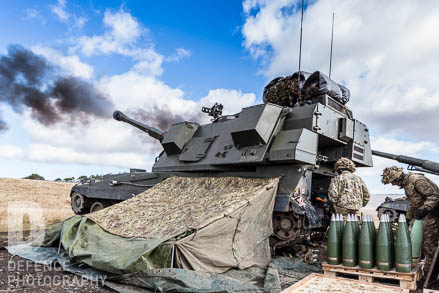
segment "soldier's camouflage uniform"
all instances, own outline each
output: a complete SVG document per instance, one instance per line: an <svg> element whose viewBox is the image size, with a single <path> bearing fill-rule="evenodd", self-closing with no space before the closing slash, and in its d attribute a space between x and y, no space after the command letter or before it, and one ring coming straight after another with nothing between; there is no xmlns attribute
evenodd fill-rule
<svg viewBox="0 0 439 293"><path fill-rule="evenodd" d="M329 187L328 194L329 198L332 202L336 213L342 214L345 216L348 214L356 214L360 215L360 209L368 203L370 198L370 194L367 187L361 178L350 171L344 170L342 173L332 179Z"/></svg>
<svg viewBox="0 0 439 293"><path fill-rule="evenodd" d="M407 219L414 219L414 214L417 209L428 208L431 212L423 219L424 229L424 245L423 247L426 260L424 271L428 272L432 262L438 244L439 236L439 212L437 209L439 202L439 187L422 174L409 173L404 176L402 186L405 190L405 194L410 201L410 206L407 212Z"/></svg>

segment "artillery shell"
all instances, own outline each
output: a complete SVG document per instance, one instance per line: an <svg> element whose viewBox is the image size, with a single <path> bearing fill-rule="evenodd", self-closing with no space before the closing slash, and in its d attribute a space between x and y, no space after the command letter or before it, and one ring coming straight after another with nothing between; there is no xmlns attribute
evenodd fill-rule
<svg viewBox="0 0 439 293"><path fill-rule="evenodd" d="M388 228L388 224L387 224L385 215L382 215L381 217L377 235L376 244L376 259L377 269L387 271L391 270L392 266L392 251L389 234Z"/></svg>
<svg viewBox="0 0 439 293"><path fill-rule="evenodd" d="M363 217L362 227L361 228L358 242L359 258L358 260L360 268L369 269L373 267L373 247L374 245L372 241L371 231L368 218L367 217Z"/></svg>
<svg viewBox="0 0 439 293"><path fill-rule="evenodd" d="M352 267L356 266L357 262L357 247L354 234L353 219L354 218L349 215L348 215L346 224L344 229L343 238L343 265L348 267Z"/></svg>
<svg viewBox="0 0 439 293"><path fill-rule="evenodd" d="M336 216L333 214L331 218L331 221L328 233L327 254L327 260L328 264L336 265L340 263L340 247L339 249L340 239L338 231L337 233L338 225L338 221L336 220Z"/></svg>
<svg viewBox="0 0 439 293"><path fill-rule="evenodd" d="M412 228L410 236L411 236L412 248L412 263L414 264L418 262L421 255L421 253L423 245L423 221L421 220L415 220L415 221Z"/></svg>
<svg viewBox="0 0 439 293"><path fill-rule="evenodd" d="M363 225L364 225L368 228L370 237L370 240L372 244L372 262L375 263L375 252L376 234L375 227L374 225L372 216L368 215L366 215L364 216ZM360 238L361 236L361 231L360 233Z"/></svg>
<svg viewBox="0 0 439 293"><path fill-rule="evenodd" d="M352 219L352 221L355 233L355 238L356 242L358 240L359 230L359 226L358 219L357 215L351 215Z"/></svg>
<svg viewBox="0 0 439 293"><path fill-rule="evenodd" d="M392 267L394 266L395 262L395 245L393 229L393 222L391 221L390 216L386 214L385 217L385 222L387 226L387 230L389 235L389 240L391 248L391 261Z"/></svg>
<svg viewBox="0 0 439 293"><path fill-rule="evenodd" d="M412 263L412 248L411 243L410 236L406 227L406 222L405 218L403 214L401 214L398 222L397 237L395 247L395 266L397 272L410 272Z"/></svg>

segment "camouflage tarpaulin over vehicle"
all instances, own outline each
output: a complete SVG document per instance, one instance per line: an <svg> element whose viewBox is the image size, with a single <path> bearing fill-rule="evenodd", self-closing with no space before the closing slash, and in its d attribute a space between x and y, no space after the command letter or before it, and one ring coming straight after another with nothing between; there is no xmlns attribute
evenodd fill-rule
<svg viewBox="0 0 439 293"><path fill-rule="evenodd" d="M268 238L272 233L272 212L279 179L251 179L235 177L214 178L210 177L191 178L181 177L171 177L136 197L87 216L91 220L110 233L124 237L129 237L149 239L164 239L177 238L175 253L176 262L179 267L210 272L223 272L233 267L244 268L255 265L266 266L270 261L270 252Z"/></svg>
<svg viewBox="0 0 439 293"><path fill-rule="evenodd" d="M59 238L66 254L73 263L82 263L106 273L121 274L172 267L172 259L177 267L211 273L221 273L233 268L243 269L254 266L266 267L271 262L269 242L269 237L272 233L272 214L279 179L249 179L233 177L223 178L200 177L194 178L170 177L144 193L121 203L87 216L76 216L56 225L46 233L43 246L56 246Z"/></svg>

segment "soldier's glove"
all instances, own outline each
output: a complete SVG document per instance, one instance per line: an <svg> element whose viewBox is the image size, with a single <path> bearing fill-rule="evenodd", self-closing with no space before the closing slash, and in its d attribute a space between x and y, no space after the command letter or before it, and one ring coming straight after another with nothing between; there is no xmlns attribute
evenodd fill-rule
<svg viewBox="0 0 439 293"><path fill-rule="evenodd" d="M424 208L422 209L416 210L415 213L415 219L420 220L421 220L427 216L430 211L428 208Z"/></svg>

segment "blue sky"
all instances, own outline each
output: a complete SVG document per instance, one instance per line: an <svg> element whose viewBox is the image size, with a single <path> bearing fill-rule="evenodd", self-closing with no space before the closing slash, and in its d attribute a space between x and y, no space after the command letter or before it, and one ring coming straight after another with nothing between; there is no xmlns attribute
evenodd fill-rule
<svg viewBox="0 0 439 293"><path fill-rule="evenodd" d="M261 102L262 89L274 77L289 74L297 70L300 14L300 1L292 0L197 1L83 1L66 0L40 1L15 1L3 0L0 12L0 55L6 55L9 44L18 44L43 56L67 74L82 78L93 84L106 95L116 108L125 111L141 108L151 114L161 109L176 117L192 118L200 114L200 108L218 101L224 104L226 111L235 112L246 106ZM345 83L351 90L352 98L349 104L356 118L367 124L371 130L373 148L439 161L439 133L432 125L438 125L439 93L437 86L439 61L436 55L439 45L433 28L439 25L436 15L439 5L436 1L426 1L424 5L409 2L400 4L397 12L391 4L371 1L318 0L305 3L302 69L328 71L332 11L336 16L333 71L334 80ZM9 130L0 134L0 177L22 177L35 172L49 178L120 172L132 167L149 169L159 148L155 142L125 125L109 119L93 119L86 125L64 122L49 128L34 120L26 109L21 113L14 112L10 106L0 103L1 116L8 124ZM373 168L360 172L377 193L390 190L379 185L379 174L382 168L394 162L377 159Z"/></svg>
<svg viewBox="0 0 439 293"><path fill-rule="evenodd" d="M61 23L50 10L50 5L56 5L56 1L4 1L0 16L0 47L3 52L9 44L16 43L29 47L39 44L57 48L66 48L62 43L75 36L98 34L103 30L101 18L106 10L117 11L121 9L128 12L146 27L150 32L144 37L143 42L153 42L157 51L170 56L176 48L183 46L191 51L191 57L182 62L167 64L162 77L169 85L183 88L190 93L189 98L197 99L206 94L210 88L238 88L260 94L265 78L257 73L258 64L242 47L243 37L240 31L243 21L242 3L238 1L192 1L188 3L184 1L67 1L65 9L88 20L82 29L73 28L71 23ZM130 59L110 56L87 58L83 59L95 67L96 75L125 72L133 65ZM26 16L31 9L38 11L43 21Z"/></svg>

